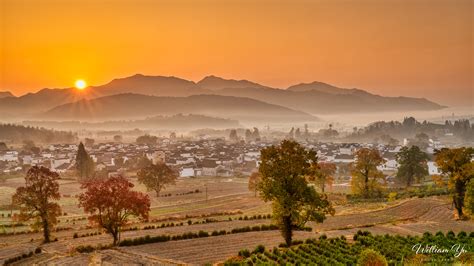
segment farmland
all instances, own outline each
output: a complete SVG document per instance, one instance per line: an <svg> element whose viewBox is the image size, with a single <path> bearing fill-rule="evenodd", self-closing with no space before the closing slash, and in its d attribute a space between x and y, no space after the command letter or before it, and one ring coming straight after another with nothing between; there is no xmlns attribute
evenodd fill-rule
<svg viewBox="0 0 474 266"><path fill-rule="evenodd" d="M94 247L109 245L112 240L110 236L89 225L86 216L77 205L76 195L81 192L79 184L71 180L61 180L60 189L62 196L60 202L64 213L58 225L62 230L53 233L54 242L41 245L42 235L38 232L29 232L30 226L3 227L6 234L0 235L0 261L32 252L40 245L42 250L42 254L35 254L16 263L34 264L51 264L60 265L96 262L115 264L137 263L150 264L154 263L167 264L200 264L222 262L235 255L242 249L252 250L258 245L263 245L268 249L278 246L283 240L278 230L260 231L252 231L154 243L100 250L89 253L77 253L76 247L89 245ZM166 188L159 197L149 191L152 202L150 220L146 224L133 220L122 234L122 240L165 235L172 237L190 233L222 231L229 232L236 228L252 227L272 224L272 220L268 216L271 212L270 205L262 201L247 189L247 180L243 178L219 178L193 178L179 179L176 185ZM302 240L319 237L324 234L331 238L344 236L349 239L360 230L366 230L375 235L405 235L420 236L427 232L435 233L439 231L474 232L474 223L470 221L458 221L453 219L453 210L446 196L403 199L390 202L356 203L346 202L340 194L331 194L330 198L335 202L336 215L328 217L322 224L308 223L312 231L295 231L295 240ZM22 182L20 178L8 179L1 184L2 194L0 205L5 206L9 204L8 198ZM1 222L7 226L12 220L5 214ZM132 178L137 190L146 192L145 187L137 184L136 180ZM10 211L4 208L2 213L6 214Z"/></svg>

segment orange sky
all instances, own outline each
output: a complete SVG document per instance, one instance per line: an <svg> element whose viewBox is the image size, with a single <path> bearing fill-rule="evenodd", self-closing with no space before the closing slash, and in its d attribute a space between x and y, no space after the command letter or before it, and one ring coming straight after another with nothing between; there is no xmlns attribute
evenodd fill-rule
<svg viewBox="0 0 474 266"><path fill-rule="evenodd" d="M209 74L232 78L243 78L278 87L284 87L299 82L321 81L344 87L356 87L384 95L400 95L424 97L446 104L474 104L473 65L473 1L443 0L345 0L281 1L223 0L208 1L192 0L165 1L151 0L0 0L1 62L0 90L9 90L18 95L48 87L71 87L76 79L83 78L93 85L100 85L113 79L138 73L154 75L173 75L196 81Z"/></svg>

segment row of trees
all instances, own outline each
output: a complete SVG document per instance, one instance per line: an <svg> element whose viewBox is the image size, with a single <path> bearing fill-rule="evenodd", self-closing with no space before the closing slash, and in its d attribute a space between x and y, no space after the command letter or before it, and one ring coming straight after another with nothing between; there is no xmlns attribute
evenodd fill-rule
<svg viewBox="0 0 474 266"><path fill-rule="evenodd" d="M131 216L144 220L148 219L148 214L150 210L150 200L147 194L131 190L135 186L125 178L120 176L116 176L105 179L95 179L84 182L80 187L86 191L79 195L79 206L83 208L86 213L90 214L89 220L105 230L112 235L114 246L120 241L120 229L127 223ZM33 226L42 229L44 238L44 242L50 242L51 231L54 226L58 222L58 218L61 214L61 206L56 202L60 199L59 186L59 175L46 167L38 166L34 166L28 170L25 179L25 185L18 188L12 198L13 202L16 206L20 206L20 214L16 217L21 221L34 220Z"/></svg>
<svg viewBox="0 0 474 266"><path fill-rule="evenodd" d="M77 157L77 169L82 181L81 188L86 190L79 195L79 207L83 208L85 213L91 214L88 219L113 236L113 244L117 245L120 241L120 231L132 216L142 220L147 220L150 209L150 200L147 194L131 190L135 186L123 176L113 176L109 178L85 178L91 176L92 161L81 142ZM28 171L25 178L25 185L18 188L12 199L13 204L20 207L20 213L16 218L21 221L34 220L33 226L43 231L44 242L50 242L51 231L62 212L60 206L57 202L60 198L58 179L60 179L58 174L45 167L39 166L33 166ZM154 191L158 197L160 192L167 185L174 184L177 178L177 172L164 164L154 164L150 162L137 172L139 182L144 184L149 191Z"/></svg>
<svg viewBox="0 0 474 266"><path fill-rule="evenodd" d="M336 169L336 165L331 163L318 163L316 153L307 150L294 141L284 140L280 145L268 147L261 151L261 162L258 172L252 173L249 179L249 189L260 196L263 200L272 202L273 216L276 221L287 244L291 244L293 230L303 227L307 221L323 222L327 214L335 214L332 206L324 192L325 185L332 183ZM473 148L440 149L436 154L436 162L441 171L448 179L448 184L453 196L453 203L461 219L463 216L463 208L467 208L469 212L474 214L474 163L472 159L474 152ZM351 165L352 181L352 188L355 193L367 198L375 196L380 196L385 179L384 175L377 167L385 162L378 150L374 149L363 148L356 152L356 161ZM426 163L429 157L416 146L402 148L396 157L400 165L397 177L408 186L424 177L428 174ZM322 193L318 193L310 183L314 183L321 188Z"/></svg>

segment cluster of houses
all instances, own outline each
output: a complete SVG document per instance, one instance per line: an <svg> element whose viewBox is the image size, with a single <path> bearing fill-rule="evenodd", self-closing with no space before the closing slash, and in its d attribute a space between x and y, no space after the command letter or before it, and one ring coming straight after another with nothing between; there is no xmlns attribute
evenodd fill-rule
<svg viewBox="0 0 474 266"><path fill-rule="evenodd" d="M154 163L164 163L178 170L180 177L217 176L228 177L242 175L248 175L258 168L261 149L270 145L276 144L275 142L255 141L248 143L227 141L223 139L204 139L194 140L172 139L162 139L156 144L108 143L99 143L86 148L93 160L96 171L104 171L110 174L114 174L118 172L130 172L136 167L138 159L145 157ZM12 150L0 151L0 173L6 174L17 173L24 171L33 165L41 165L49 168L59 173L75 173L75 160L78 144L58 145L47 146L36 154L19 150ZM395 156L403 146L394 147L378 144L301 142L306 147L317 151L320 161L333 162L338 166L338 170L355 161L354 152L363 147L378 148L386 162L378 168L390 176L396 172L398 165ZM430 161L428 165L430 175L440 174L434 162ZM438 143L432 143L426 151L432 154L435 148L440 148ZM340 170L339 175L350 175Z"/></svg>

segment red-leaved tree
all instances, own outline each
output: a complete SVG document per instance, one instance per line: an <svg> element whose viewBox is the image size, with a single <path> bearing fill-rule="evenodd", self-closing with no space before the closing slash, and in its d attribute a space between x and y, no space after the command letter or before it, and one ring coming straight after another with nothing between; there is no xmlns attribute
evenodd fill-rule
<svg viewBox="0 0 474 266"><path fill-rule="evenodd" d="M121 176L116 176L103 180L94 180L83 184L82 188L87 190L79 195L79 206L84 208L84 212L92 214L88 219L107 231L106 232L112 235L113 239L113 245L118 245L120 241L120 232L122 227L127 224L128 220L132 215L142 220L147 220L150 209L150 200L147 194L131 190L135 186L125 178Z"/></svg>
<svg viewBox="0 0 474 266"><path fill-rule="evenodd" d="M15 194L11 197L14 204L20 207L20 213L18 217L20 221L24 221L32 219L36 219L34 226L40 227L43 231L44 238L44 242L50 242L50 233L53 227L57 222L57 217L61 215L61 210L59 204L54 201L60 200L59 185L58 181L59 177L58 174L45 167L39 166L33 166L28 171L25 178L25 186L18 187Z"/></svg>

